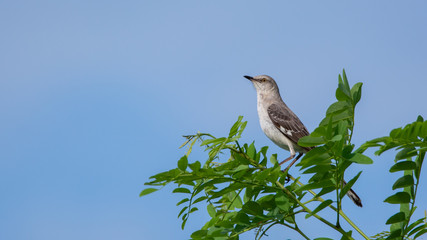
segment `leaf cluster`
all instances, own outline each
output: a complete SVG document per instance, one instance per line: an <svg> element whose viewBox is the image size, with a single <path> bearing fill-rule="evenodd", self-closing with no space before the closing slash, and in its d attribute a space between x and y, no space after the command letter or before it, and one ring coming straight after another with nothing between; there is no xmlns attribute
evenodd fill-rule
<svg viewBox="0 0 427 240"><path fill-rule="evenodd" d="M268 147L264 147L257 151L254 144L240 146L237 140L247 124L239 117L237 122L232 126L228 137L216 138L210 135L202 134L187 136L187 142L191 147L198 139L208 152L209 158L203 167L200 162L188 163L187 157L189 152L179 160L177 168L149 177L153 180L145 185L162 186L172 182L178 186L172 192L184 194L184 198L176 204L179 206L183 206L178 216L183 219L182 229L191 214L199 209L195 206L202 202L207 202L207 211L211 218L202 228L191 235L192 239L238 239L240 234L253 229L257 229L258 238L262 237L267 229L273 225L278 224L288 226L293 229L298 228L295 222L295 214L299 213L295 210L298 206L297 201L304 195L295 191L297 187L296 183L283 187L287 177L281 170L274 155L269 159L275 166L267 168L268 158L266 154ZM223 151L228 151L230 155L229 159L224 163L213 162ZM157 188L147 188L141 192L141 196L151 193ZM284 193L283 188L287 189L288 195ZM262 226L267 226L265 230Z"/></svg>
<svg viewBox="0 0 427 240"><path fill-rule="evenodd" d="M354 239L351 231L356 230L364 239L370 239L343 211L342 200L355 184L362 172L352 177L348 183L344 182L346 170L354 163L361 164L369 164L373 162L364 152L369 148L378 148L376 156L391 149L398 149L394 163L389 172L402 174L391 187L398 192L384 200L387 204L400 205L400 210L388 219L386 224L390 225L390 231L384 231L372 237L374 239L416 239L426 233L427 226L425 217L412 222L411 218L416 209L415 202L421 175L421 169L427 148L427 122L420 117L416 121L404 127L392 130L389 136L378 138L367 142L358 148L351 142L355 124L355 108L361 97L363 83L357 83L350 88L345 71L338 78L338 87L335 93L337 101L327 109L325 117L311 134L300 139L299 145L313 148L301 160L298 164L303 174L310 174L307 185L302 183L282 170L278 163L277 154L268 155L266 146L257 150L254 143L242 145L239 141L247 123L240 117L232 126L227 136L217 138L207 133L201 133L185 136L186 140L182 146L187 146L188 150L183 157L178 160L176 168L154 175L145 185L150 186L142 191L140 196L150 194L171 183L175 186L173 193L181 194L182 198L177 204L181 209L178 215L182 220L183 229L192 213L205 208L211 218L200 229L192 233L191 239L239 239L240 234L252 230L256 232L255 239L262 239L271 227L278 225L298 233L305 239L309 239L308 234L299 227L295 215L304 214L306 218L313 217L341 234L343 239ZM197 142L208 154L206 162L189 161L190 153ZM336 213L335 224L321 216L327 208ZM344 230L340 225L340 221L345 220L354 230Z"/></svg>
<svg viewBox="0 0 427 240"><path fill-rule="evenodd" d="M326 116L320 123L318 127L309 135L300 139L299 145L306 147L316 147L306 154L297 166L301 166L302 174L313 174L306 185L300 188L300 191L305 190L320 189L319 193L314 196L314 198L319 197L328 193L335 191L337 209L341 211L341 201L351 188L355 184L361 173L361 171L347 183L344 180L344 173L353 163L364 164L371 164L373 161L367 156L360 152L354 150L355 146L351 141L354 130L355 122L355 112L356 104L361 100L362 83L356 83L351 89L345 71L339 76L338 87L336 91L336 102L330 105L326 112ZM319 205L314 211L320 210L328 206L325 202L332 203L333 199L329 199ZM339 215L337 211L336 225L339 226Z"/></svg>
<svg viewBox="0 0 427 240"><path fill-rule="evenodd" d="M386 198L384 202L391 204L400 204L400 211L391 216L387 221L386 224L390 225L389 235L377 239L416 239L427 232L426 216L417 220L412 222L411 218L416 209L415 205L421 171L427 148L427 123L420 115L416 121L401 128L393 129L388 136L383 137L371 140L361 146L360 151L364 151L369 148L376 147L380 148L374 154L379 155L391 149L399 150L395 157L395 163L389 170L390 173L400 173L401 177L396 180L392 186L392 190L398 190L394 194Z"/></svg>

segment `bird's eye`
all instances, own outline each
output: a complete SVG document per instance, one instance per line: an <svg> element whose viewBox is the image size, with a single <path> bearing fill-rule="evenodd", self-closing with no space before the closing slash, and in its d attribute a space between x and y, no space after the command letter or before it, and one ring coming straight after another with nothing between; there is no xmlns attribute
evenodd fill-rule
<svg viewBox="0 0 427 240"><path fill-rule="evenodd" d="M262 78L261 81L264 82L267 80L264 78Z"/></svg>

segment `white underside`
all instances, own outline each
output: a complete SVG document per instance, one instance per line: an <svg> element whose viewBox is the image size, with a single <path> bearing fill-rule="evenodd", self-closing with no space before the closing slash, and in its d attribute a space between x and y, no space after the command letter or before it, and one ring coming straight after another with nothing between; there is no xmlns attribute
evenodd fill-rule
<svg viewBox="0 0 427 240"><path fill-rule="evenodd" d="M267 107L264 106L258 101L257 108L259 117L260 125L263 131L270 140L280 147L288 151L290 151L291 155L295 155L295 152L304 152L304 151L300 146L296 145L288 138L281 132L276 128L270 118L267 111ZM285 128L284 130L283 128L284 132L286 132ZM258 100L259 99L260 96L258 96Z"/></svg>

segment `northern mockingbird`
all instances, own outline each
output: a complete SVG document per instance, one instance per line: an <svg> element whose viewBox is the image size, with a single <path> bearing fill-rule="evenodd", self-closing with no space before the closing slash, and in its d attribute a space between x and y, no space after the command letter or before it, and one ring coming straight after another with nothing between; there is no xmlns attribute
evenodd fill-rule
<svg viewBox="0 0 427 240"><path fill-rule="evenodd" d="M260 124L263 131L270 140L280 147L290 152L290 156L278 164L281 165L287 161L294 160L285 168L284 173L305 153L313 149L309 147L302 147L297 144L301 137L309 135L309 132L300 120L288 107L283 101L280 95L278 87L274 79L266 75L260 75L255 77L247 76L243 76L252 82L257 92L257 108ZM354 191L351 189L346 193L357 206L362 206L361 200Z"/></svg>

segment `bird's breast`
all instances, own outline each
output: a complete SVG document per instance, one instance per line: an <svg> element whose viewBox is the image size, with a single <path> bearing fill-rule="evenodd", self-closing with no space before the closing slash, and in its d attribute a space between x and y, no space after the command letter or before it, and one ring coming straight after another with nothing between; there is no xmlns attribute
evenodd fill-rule
<svg viewBox="0 0 427 240"><path fill-rule="evenodd" d="M276 127L271 120L269 114L268 116L267 107L259 102L258 101L257 108L261 128L267 137L271 140L277 145L282 148L289 151L289 148L290 140L279 131Z"/></svg>

